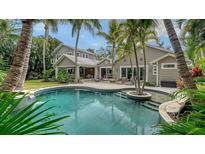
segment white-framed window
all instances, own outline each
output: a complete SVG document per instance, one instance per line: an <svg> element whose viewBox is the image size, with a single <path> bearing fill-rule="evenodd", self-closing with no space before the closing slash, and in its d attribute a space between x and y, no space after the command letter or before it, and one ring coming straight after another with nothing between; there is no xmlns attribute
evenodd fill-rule
<svg viewBox="0 0 205 154"><path fill-rule="evenodd" d="M88 58L88 54L86 54L85 57Z"/></svg>
<svg viewBox="0 0 205 154"><path fill-rule="evenodd" d="M121 69L121 77L123 78L127 78L127 68L123 67Z"/></svg>
<svg viewBox="0 0 205 154"><path fill-rule="evenodd" d="M177 64L175 63L162 63L161 65L161 69L177 69Z"/></svg>
<svg viewBox="0 0 205 154"><path fill-rule="evenodd" d="M157 65L155 63L153 66L153 75L157 75Z"/></svg>
<svg viewBox="0 0 205 154"><path fill-rule="evenodd" d="M80 53L78 51L77 54L78 58L80 55Z"/></svg>

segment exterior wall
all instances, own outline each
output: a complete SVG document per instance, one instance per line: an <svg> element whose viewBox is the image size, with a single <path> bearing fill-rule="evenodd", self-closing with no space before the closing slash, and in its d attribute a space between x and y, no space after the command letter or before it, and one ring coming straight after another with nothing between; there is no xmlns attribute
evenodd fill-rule
<svg viewBox="0 0 205 154"><path fill-rule="evenodd" d="M162 63L176 63L176 59L174 57L168 56L170 57L167 57L163 59L158 62L158 69L159 81L159 85L161 81L176 81L178 74L177 69L162 69L161 67Z"/></svg>
<svg viewBox="0 0 205 154"><path fill-rule="evenodd" d="M152 69L153 67L151 63L149 63L153 61L153 60L158 58L168 53L169 52L167 52L157 49L149 47L147 47L146 50L146 57L147 63L146 63L148 71L147 72L148 77L147 78L148 82L156 83L156 75L153 75L153 71ZM130 66L130 62L129 58L126 59L124 58L122 59L117 62L116 63L114 67L116 71L116 75L117 79L120 79L120 75L121 71L120 70L120 66ZM142 66L144 65L143 56L143 55L142 51L138 51L138 57L139 65ZM136 67L136 62L134 53L130 56L131 58L131 62L132 60L133 67Z"/></svg>
<svg viewBox="0 0 205 154"><path fill-rule="evenodd" d="M57 67L61 67L70 66L74 66L73 62L69 61L67 58L63 58L63 60L62 61L58 63Z"/></svg>
<svg viewBox="0 0 205 154"><path fill-rule="evenodd" d="M151 83L156 83L156 80L157 76L155 75L153 75L153 67L150 63L148 66L148 81Z"/></svg>

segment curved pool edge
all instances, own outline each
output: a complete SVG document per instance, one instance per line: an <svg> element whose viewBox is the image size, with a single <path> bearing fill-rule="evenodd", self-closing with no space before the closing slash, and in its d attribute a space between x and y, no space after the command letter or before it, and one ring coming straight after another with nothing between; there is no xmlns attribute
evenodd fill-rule
<svg viewBox="0 0 205 154"><path fill-rule="evenodd" d="M112 88L114 89L108 88L104 88L98 87L98 88L90 86L80 85L63 85L61 86L55 86L51 87L41 88L34 90L30 90L28 97L32 99L32 100L38 95L44 92L50 91L51 90L68 89L84 89L93 90L101 92L116 92L122 90L131 90L136 89L131 87L127 88ZM159 106L159 110L158 111L162 120L168 123L172 123L175 122L171 117L166 111L166 106L170 103L168 102L164 102ZM163 91L162 91L158 89L149 89L149 87L148 87L144 90L156 92L167 95L170 95L170 93Z"/></svg>
<svg viewBox="0 0 205 154"><path fill-rule="evenodd" d="M82 89L86 89L99 91L110 92L116 92L122 90L132 90L136 88L131 87L127 88L129 87L123 88L107 88L95 87L84 85L63 85L61 86L57 86L42 88L37 89L33 90L29 90L31 91L29 92L32 96L32 94L35 95L39 93L44 92L51 90L66 89L77 89L75 88L79 89L77 88ZM148 91L158 92L162 94L170 95L170 93L160 90L156 89L149 89L148 87L144 89Z"/></svg>

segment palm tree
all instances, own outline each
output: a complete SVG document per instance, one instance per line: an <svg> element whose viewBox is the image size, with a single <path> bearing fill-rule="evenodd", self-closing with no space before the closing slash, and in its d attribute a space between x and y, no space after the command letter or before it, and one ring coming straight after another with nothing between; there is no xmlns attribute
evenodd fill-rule
<svg viewBox="0 0 205 154"><path fill-rule="evenodd" d="M115 51L116 53L115 49L117 46L117 42L120 32L120 24L115 20L111 20L109 24L109 31L108 33L104 32L98 32L98 36L99 35L103 37L107 40L108 43L112 45L112 51L111 55L112 59L112 77L114 77L114 72L113 68L114 65Z"/></svg>
<svg viewBox="0 0 205 154"><path fill-rule="evenodd" d="M57 32L58 30L58 21L53 19L44 19L42 20L35 20L35 23L42 23L43 21L44 26L44 30L45 30L44 34L43 51L43 74L45 74L46 68L45 59L46 51L48 40L49 31L49 27L51 27L51 31L53 32ZM21 77L21 78L18 83L18 84L15 89L16 90L22 90L23 88L26 77L28 70L29 60L30 56L30 52L27 52L27 53L24 65L23 71Z"/></svg>
<svg viewBox="0 0 205 154"><path fill-rule="evenodd" d="M33 22L33 20L29 19L28 19L24 19L26 20L22 20L22 29L19 42L18 41L17 47L12 65L11 66L6 78L3 83L2 90L5 91L14 91L17 85L20 80L23 70L24 62L25 64L26 57L30 52L32 41Z"/></svg>
<svg viewBox="0 0 205 154"><path fill-rule="evenodd" d="M127 54L131 54L131 52L134 52L135 59L136 63L136 67L135 72L136 72L136 76L133 77L136 91L136 94L142 94L142 92L140 86L139 68L139 63L138 59L137 46L136 47L137 42L137 38L138 28L139 24L137 20L132 19L128 19L127 21L122 23L121 26L121 30L119 38L120 42L124 42L126 43L125 48L125 52L128 51L130 52Z"/></svg>
<svg viewBox="0 0 205 154"><path fill-rule="evenodd" d="M52 19L46 19L42 21L44 25L44 36L43 51L43 74L45 74L46 69L46 65L45 58L46 52L48 41L49 31L49 27L50 27L52 32L54 33L58 32L58 20Z"/></svg>
<svg viewBox="0 0 205 154"><path fill-rule="evenodd" d="M73 38L76 33L75 51L75 83L79 82L78 81L78 73L80 72L77 72L78 65L77 64L77 51L79 39L81 28L84 28L90 32L94 35L95 29L100 30L101 28L101 24L100 26L99 20L95 19L74 19L69 21L73 26L72 29L72 36Z"/></svg>
<svg viewBox="0 0 205 154"><path fill-rule="evenodd" d="M142 90L142 94L144 92L144 88L146 80L146 68L147 70L146 65L146 45L148 41L153 40L157 40L156 36L155 27L156 25L154 20L150 19L139 19L138 22L138 29L137 38L138 42L137 42L140 49L142 49L143 53L144 65L144 69L143 73L144 73L143 75L144 77L141 92Z"/></svg>
<svg viewBox="0 0 205 154"><path fill-rule="evenodd" d="M163 21L169 37L170 41L175 52L176 59L178 67L178 72L179 74L182 78L185 88L192 89L197 89L197 88L194 82L190 72L189 72L185 59L183 51L176 33L171 20L169 19L164 19Z"/></svg>

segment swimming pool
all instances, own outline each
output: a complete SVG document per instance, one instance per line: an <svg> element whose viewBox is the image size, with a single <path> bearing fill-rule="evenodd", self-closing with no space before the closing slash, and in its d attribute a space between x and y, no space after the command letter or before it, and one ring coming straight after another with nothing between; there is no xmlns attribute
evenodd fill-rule
<svg viewBox="0 0 205 154"><path fill-rule="evenodd" d="M144 134L152 134L155 130L154 126L159 123L160 117L158 112L147 108L142 105L143 102L137 102L133 100L123 98L116 96L114 92L99 92L87 90L73 89L65 89L61 90L54 90L47 92L43 92L36 96L37 98L42 97L44 98L43 101L50 100L48 104L45 105L45 107L56 106L48 112L53 113L59 116L66 115L70 115L70 117L61 122L65 125L60 129L65 132L72 135L110 135L121 135Z"/></svg>

